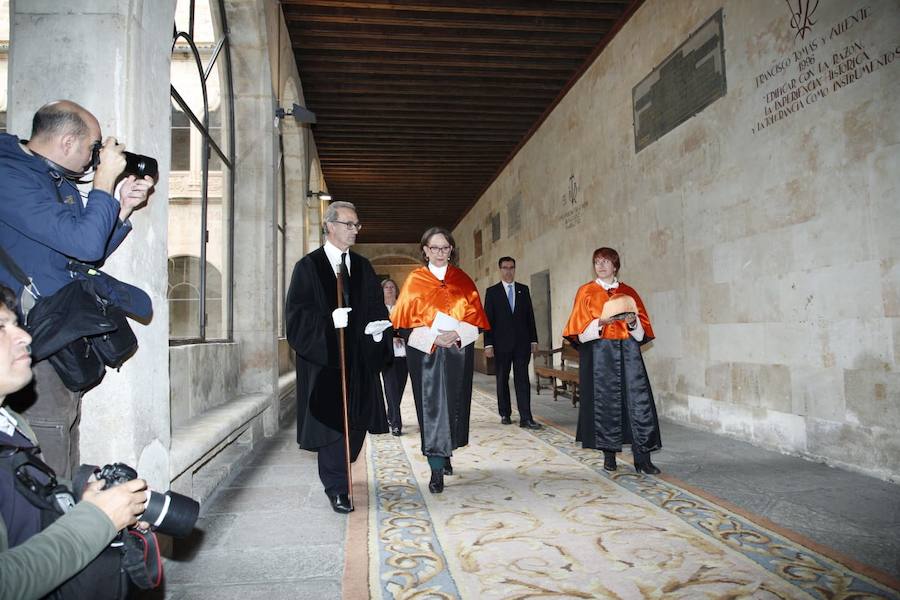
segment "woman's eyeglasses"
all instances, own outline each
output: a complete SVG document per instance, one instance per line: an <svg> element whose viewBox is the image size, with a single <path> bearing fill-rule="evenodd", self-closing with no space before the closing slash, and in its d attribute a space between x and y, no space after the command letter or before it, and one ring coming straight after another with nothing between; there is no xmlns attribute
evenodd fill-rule
<svg viewBox="0 0 900 600"><path fill-rule="evenodd" d="M428 246L429 250L434 253L439 254L447 254L451 252L453 246L445 246L441 247L435 246Z"/></svg>

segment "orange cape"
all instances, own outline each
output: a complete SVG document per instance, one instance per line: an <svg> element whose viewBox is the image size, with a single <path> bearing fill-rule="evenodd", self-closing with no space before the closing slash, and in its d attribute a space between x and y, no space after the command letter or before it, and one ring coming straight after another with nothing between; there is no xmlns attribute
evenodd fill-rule
<svg viewBox="0 0 900 600"><path fill-rule="evenodd" d="M600 285L595 280L581 286L577 291L572 310L562 336L577 341L577 336L585 330L592 320L599 318L602 313L604 305L613 294L624 294L633 298L638 308L638 315L645 333L644 340L649 341L655 337L652 328L645 306L637 293L633 288L620 282L618 287L608 292ZM630 337L625 321L616 321L603 327L600 338L607 339L625 339Z"/></svg>
<svg viewBox="0 0 900 600"><path fill-rule="evenodd" d="M437 279L427 266L421 267L411 272L400 291L397 302L391 313L391 318L394 328L399 329L415 328L422 326L430 327L437 313L443 312L460 321L464 321L482 329L490 329L489 323L483 308L478 291L474 283L465 272L459 268L449 265L443 282Z"/></svg>

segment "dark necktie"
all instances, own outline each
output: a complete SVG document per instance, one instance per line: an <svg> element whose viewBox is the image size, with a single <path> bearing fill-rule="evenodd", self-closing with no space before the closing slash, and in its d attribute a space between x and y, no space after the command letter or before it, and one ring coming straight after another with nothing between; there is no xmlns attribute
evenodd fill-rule
<svg viewBox="0 0 900 600"><path fill-rule="evenodd" d="M343 302L344 307L350 307L350 294L349 290L350 282L350 277L346 262L347 257L347 253L341 253L340 272L342 280Z"/></svg>

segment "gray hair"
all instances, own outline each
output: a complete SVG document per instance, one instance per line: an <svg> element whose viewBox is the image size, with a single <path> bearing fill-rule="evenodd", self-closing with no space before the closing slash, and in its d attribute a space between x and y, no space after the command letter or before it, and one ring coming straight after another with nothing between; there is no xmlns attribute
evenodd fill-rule
<svg viewBox="0 0 900 600"><path fill-rule="evenodd" d="M322 226L324 235L328 233L327 227L327 223L337 222L338 218L338 210L342 208L352 210L357 213L356 207L352 203L343 201L334 201L328 205L323 218L323 222Z"/></svg>

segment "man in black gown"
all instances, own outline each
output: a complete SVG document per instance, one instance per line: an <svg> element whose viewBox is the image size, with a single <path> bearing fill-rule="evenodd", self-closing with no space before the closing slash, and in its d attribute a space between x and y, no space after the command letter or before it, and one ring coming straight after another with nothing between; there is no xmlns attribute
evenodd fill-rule
<svg viewBox="0 0 900 600"><path fill-rule="evenodd" d="M378 377L381 369L390 358L392 334L380 283L369 261L361 256L349 251L361 226L354 206L346 202L335 202L328 206L324 219L326 243L296 263L286 301L287 339L297 356L297 440L301 448L317 452L319 475L334 511L348 514L353 508L349 495L344 435L338 329L344 329L351 461L355 461L362 447L366 433L387 433L388 427ZM343 289L342 308L338 308L337 271L342 273Z"/></svg>

